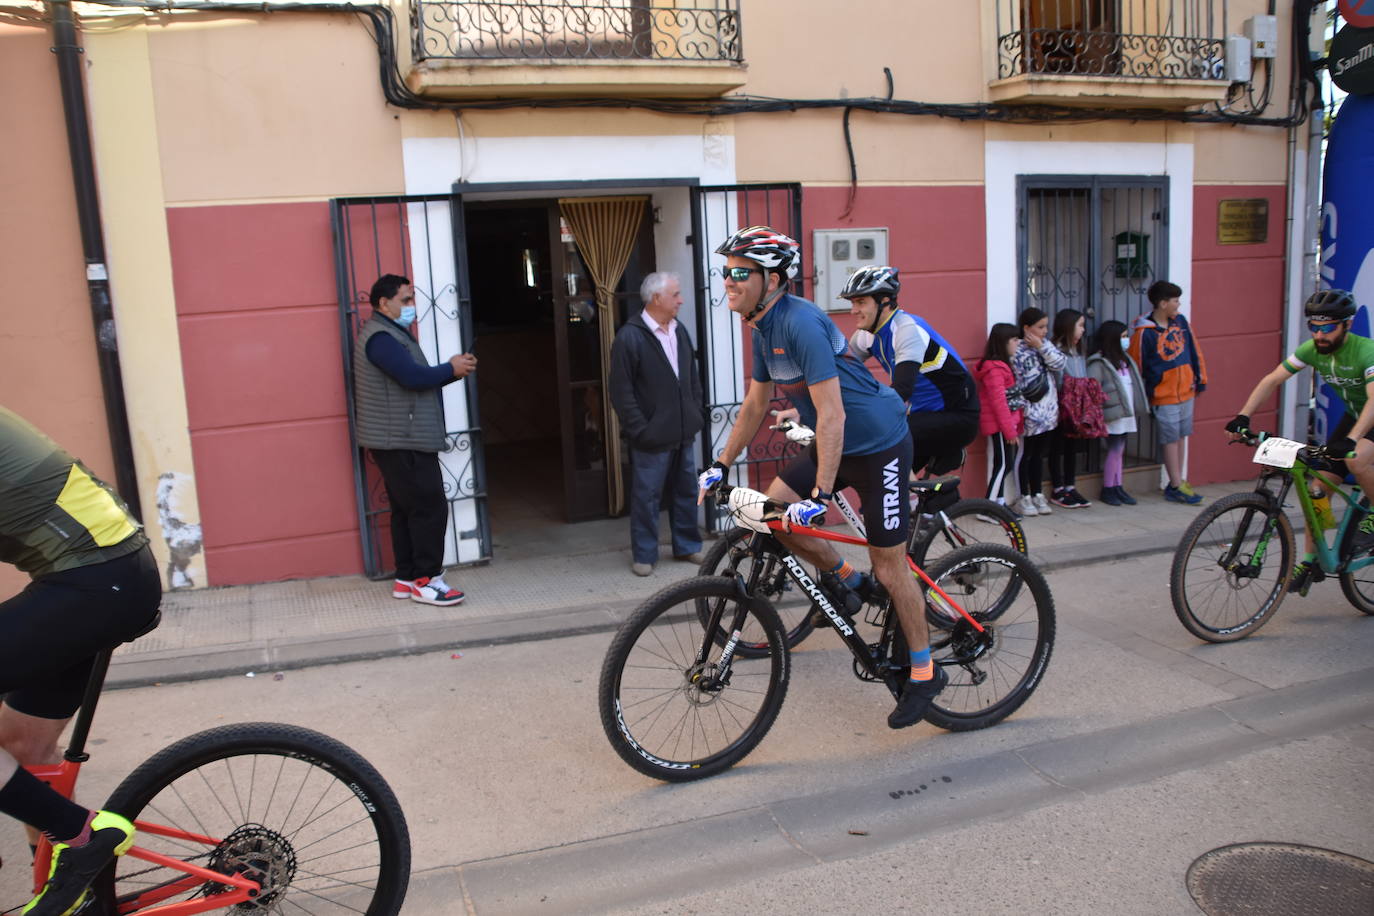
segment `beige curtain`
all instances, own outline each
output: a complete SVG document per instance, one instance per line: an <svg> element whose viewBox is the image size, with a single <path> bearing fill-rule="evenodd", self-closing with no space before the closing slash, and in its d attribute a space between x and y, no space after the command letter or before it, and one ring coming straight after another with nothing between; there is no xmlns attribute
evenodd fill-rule
<svg viewBox="0 0 1374 916"><path fill-rule="evenodd" d="M610 514L619 515L624 509L623 476L618 422L611 404L607 381L611 363L611 349L616 330L614 293L633 249L648 199L644 196L559 199L560 209L572 232L578 249L591 274L595 289L600 331L602 403Z"/></svg>

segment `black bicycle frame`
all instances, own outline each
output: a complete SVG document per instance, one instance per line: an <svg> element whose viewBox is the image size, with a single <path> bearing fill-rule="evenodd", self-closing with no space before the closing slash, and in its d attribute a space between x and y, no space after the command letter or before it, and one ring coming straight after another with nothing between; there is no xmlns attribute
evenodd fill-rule
<svg viewBox="0 0 1374 916"><path fill-rule="evenodd" d="M827 617L864 671L875 680L886 682L887 671L883 670L867 642L859 635L853 622L838 611L831 595L807 574L801 562L771 534L754 532L745 550L757 560L767 556L777 557L789 576ZM751 567L748 584L737 571L734 579L739 598L729 632L731 636L722 653L720 663L723 675L728 674L738 636L744 625L749 603L753 598L763 564L756 561ZM705 663L719 627L724 608L723 604L711 612L698 658L698 663Z"/></svg>

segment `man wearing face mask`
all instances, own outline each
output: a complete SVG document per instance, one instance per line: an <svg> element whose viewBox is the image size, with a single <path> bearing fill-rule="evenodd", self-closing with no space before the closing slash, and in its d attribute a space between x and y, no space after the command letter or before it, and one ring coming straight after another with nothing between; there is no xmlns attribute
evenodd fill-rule
<svg viewBox="0 0 1374 916"><path fill-rule="evenodd" d="M358 444L369 450L383 478L391 508L391 530L396 569L393 597L442 606L461 604L465 594L444 582L442 564L448 509L437 453L447 447L440 388L474 372L477 360L472 354L458 354L432 367L408 330L416 317L414 290L409 278L388 273L377 280L369 293L374 314L359 328L354 353L356 433Z"/></svg>
<svg viewBox="0 0 1374 916"><path fill-rule="evenodd" d="M858 318L858 327L849 340L850 353L863 363L872 355L889 375L891 385L907 404L908 424L913 443L912 471L928 470L932 474L948 473L963 465L963 449L978 436L980 411L976 383L955 350L923 319L900 309L897 299L900 283L896 267L872 265L860 268L851 275L838 297L851 302L851 313Z"/></svg>

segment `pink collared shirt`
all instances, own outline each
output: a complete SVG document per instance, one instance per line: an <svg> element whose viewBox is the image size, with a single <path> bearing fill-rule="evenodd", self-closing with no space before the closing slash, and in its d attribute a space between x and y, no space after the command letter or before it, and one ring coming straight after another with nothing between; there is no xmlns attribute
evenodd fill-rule
<svg viewBox="0 0 1374 916"><path fill-rule="evenodd" d="M665 325L659 325L646 309L642 313L643 320L661 345L675 375L680 377L678 363L678 349L676 339L677 320L672 319Z"/></svg>

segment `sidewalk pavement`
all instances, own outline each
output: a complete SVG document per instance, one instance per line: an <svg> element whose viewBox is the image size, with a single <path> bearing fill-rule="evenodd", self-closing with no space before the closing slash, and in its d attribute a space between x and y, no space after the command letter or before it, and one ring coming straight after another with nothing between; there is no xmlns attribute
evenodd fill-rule
<svg viewBox="0 0 1374 916"><path fill-rule="evenodd" d="M663 557L652 576L643 578L631 574L626 519L558 526L544 542L522 546L517 556L498 555L489 565L452 569L447 578L468 594L464 605L442 608L390 598L391 582L348 576L172 592L164 597L160 628L115 652L107 682L110 688L233 675L262 675L286 669L476 645L532 640L611 629L655 591L696 573L696 566ZM1222 495L1253 488L1253 480L1201 487L1205 500L1198 508L1168 502L1137 485L1138 506L1115 508L1098 503L1084 510L1055 509L1052 515L1024 519L1031 557L1048 572L1123 557L1172 551L1197 511Z"/></svg>

